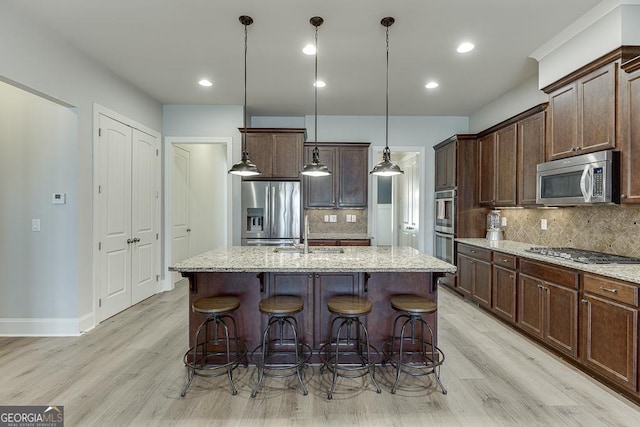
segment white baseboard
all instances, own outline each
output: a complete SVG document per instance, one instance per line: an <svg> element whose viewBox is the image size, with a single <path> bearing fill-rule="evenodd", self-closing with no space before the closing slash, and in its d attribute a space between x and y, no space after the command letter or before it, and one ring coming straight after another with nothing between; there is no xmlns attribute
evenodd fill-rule
<svg viewBox="0 0 640 427"><path fill-rule="evenodd" d="M81 320L76 318L67 319L59 318L2 318L0 321L0 336L18 336L22 337L33 336L79 336L82 330L80 324L85 322L85 319Z"/></svg>

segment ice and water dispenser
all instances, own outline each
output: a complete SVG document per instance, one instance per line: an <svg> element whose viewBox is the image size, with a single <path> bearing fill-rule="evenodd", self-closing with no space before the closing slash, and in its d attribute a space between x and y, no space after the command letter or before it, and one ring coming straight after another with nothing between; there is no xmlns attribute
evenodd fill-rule
<svg viewBox="0 0 640 427"><path fill-rule="evenodd" d="M247 222L246 225L246 232L260 232L264 231L264 208L247 208L246 217Z"/></svg>

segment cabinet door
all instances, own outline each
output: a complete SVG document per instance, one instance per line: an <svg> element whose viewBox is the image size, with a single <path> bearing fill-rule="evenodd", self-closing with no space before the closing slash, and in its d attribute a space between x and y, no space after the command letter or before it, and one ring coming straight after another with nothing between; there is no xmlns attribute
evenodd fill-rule
<svg viewBox="0 0 640 427"><path fill-rule="evenodd" d="M328 311L327 304L327 300L331 297L337 295L346 294L361 295L361 288L359 278L359 273L316 273L314 276L314 287L316 326L314 333L314 344L313 348L319 348L330 340L331 336L331 322L333 315ZM351 336L356 336L354 327L354 334Z"/></svg>
<svg viewBox="0 0 640 427"><path fill-rule="evenodd" d="M492 308L495 313L515 324L516 320L516 291L517 285L516 272L499 266L493 266L493 277L492 290L493 294L492 303Z"/></svg>
<svg viewBox="0 0 640 427"><path fill-rule="evenodd" d="M638 310L594 296L585 294L582 304L582 360L584 364L621 385L633 391L637 391L637 382Z"/></svg>
<svg viewBox="0 0 640 427"><path fill-rule="evenodd" d="M518 145L517 149L518 161L517 169L518 173L517 186L517 203L519 206L536 204L536 170L537 164L544 162L545 138L545 121L546 113L543 111L519 122L517 131L518 139Z"/></svg>
<svg viewBox="0 0 640 427"><path fill-rule="evenodd" d="M366 208L368 196L368 149L365 147L340 147L338 150L340 174L337 177L339 198L338 203L338 207L343 208Z"/></svg>
<svg viewBox="0 0 640 427"><path fill-rule="evenodd" d="M623 72L621 89L622 111L622 119L620 124L622 132L621 141L621 161L620 159L622 180L620 198L622 203L631 203L635 204L640 203L640 173L637 166L640 162L640 121L640 58L634 61L637 65L633 72Z"/></svg>
<svg viewBox="0 0 640 427"><path fill-rule="evenodd" d="M273 134L269 133L259 134L261 133L248 133L246 136L246 145L250 160L255 164L262 173L258 178L271 178L273 175Z"/></svg>
<svg viewBox="0 0 640 427"><path fill-rule="evenodd" d="M478 260L473 260L474 271L473 292L474 299L481 305L489 309L491 308L492 286L492 268L491 263Z"/></svg>
<svg viewBox="0 0 640 427"><path fill-rule="evenodd" d="M267 294L268 297L283 295L298 296L303 300L304 306L303 311L295 315L298 325L298 338L311 345L313 342L313 314L314 310L313 303L313 275L310 273L269 273L269 282ZM285 338L293 338L289 329L286 327L283 331ZM267 322L267 315L262 315L262 328L265 329ZM278 331L273 330L274 339Z"/></svg>
<svg viewBox="0 0 640 427"><path fill-rule="evenodd" d="M305 208L329 208L336 207L337 203L336 196L336 188L335 181L340 173L337 167L337 159L335 147L319 147L320 161L327 166L333 175L318 177L309 177L305 176L303 179L305 189L304 194L304 204ZM307 146L305 149L305 163L312 161L313 146Z"/></svg>
<svg viewBox="0 0 640 427"><path fill-rule="evenodd" d="M457 285L458 289L469 295L471 295L473 289L474 273L474 268L473 259L470 258L464 255L458 254L457 257Z"/></svg>
<svg viewBox="0 0 640 427"><path fill-rule="evenodd" d="M543 308L542 289L544 285L543 281L521 273L518 280L518 293L517 291L518 307L517 324L524 330L536 336L542 338L543 332L543 319L542 312Z"/></svg>
<svg viewBox="0 0 640 427"><path fill-rule="evenodd" d="M577 153L579 154L612 148L615 148L616 100L617 62L606 65L582 78L578 82L578 142Z"/></svg>
<svg viewBox="0 0 640 427"><path fill-rule="evenodd" d="M441 190L450 189L456 187L456 146L455 142L451 142L435 151L435 190Z"/></svg>
<svg viewBox="0 0 640 427"><path fill-rule="evenodd" d="M494 166L495 184L496 188L495 193L495 204L499 206L514 206L516 203L516 170L517 158L516 154L517 150L517 125L513 124L497 131L495 142L495 162Z"/></svg>
<svg viewBox="0 0 640 427"><path fill-rule="evenodd" d="M547 149L547 160L552 160L572 156L575 152L575 148L578 138L577 82L575 82L558 89L549 95L549 137Z"/></svg>
<svg viewBox="0 0 640 427"><path fill-rule="evenodd" d="M544 339L550 344L565 353L577 358L578 328L578 291L553 284L545 281L545 306L543 310L545 315L544 327Z"/></svg>
<svg viewBox="0 0 640 427"><path fill-rule="evenodd" d="M495 189L495 147L496 135L495 132L478 139L478 145L479 167L478 173L479 189L479 204L494 204L496 200Z"/></svg>
<svg viewBox="0 0 640 427"><path fill-rule="evenodd" d="M272 176L279 178L298 178L302 167L303 133L283 133L281 134L274 134L273 167Z"/></svg>

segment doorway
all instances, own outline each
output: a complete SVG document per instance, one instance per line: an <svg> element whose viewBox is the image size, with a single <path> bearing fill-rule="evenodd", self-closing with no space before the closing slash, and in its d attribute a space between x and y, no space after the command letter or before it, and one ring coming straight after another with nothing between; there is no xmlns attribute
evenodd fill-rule
<svg viewBox="0 0 640 427"><path fill-rule="evenodd" d="M232 241L230 214L231 208L231 180L227 173L232 138L205 138L171 137L166 139L165 166L165 227L167 239L165 245L165 265L169 266L188 258L215 248L226 246ZM167 275L164 286L165 290L171 290L182 278L178 272Z"/></svg>

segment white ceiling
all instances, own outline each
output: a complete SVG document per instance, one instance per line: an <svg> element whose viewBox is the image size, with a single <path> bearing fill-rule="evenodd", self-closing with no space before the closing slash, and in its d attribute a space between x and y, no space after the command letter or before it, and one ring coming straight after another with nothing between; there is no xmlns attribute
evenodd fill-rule
<svg viewBox="0 0 640 427"><path fill-rule="evenodd" d="M255 21L248 29L248 111L251 115L298 116L314 113L313 82L314 58L301 53L303 45L313 42L314 28L308 21L313 16L322 16L325 22L319 29L318 73L328 86L318 90L318 115L385 115L385 29L380 23L381 17L392 16L397 21L390 28L390 115L469 115L535 75L538 66L530 54L597 4L600 0L337 0L52 0L8 0L77 47L163 104L192 104L243 105L243 76L244 30L238 19L239 15L250 15ZM464 56L454 50L463 39L474 42L477 49ZM213 88L203 89L195 83L205 76L214 81ZM432 78L440 82L440 88L428 92L423 85Z"/></svg>

